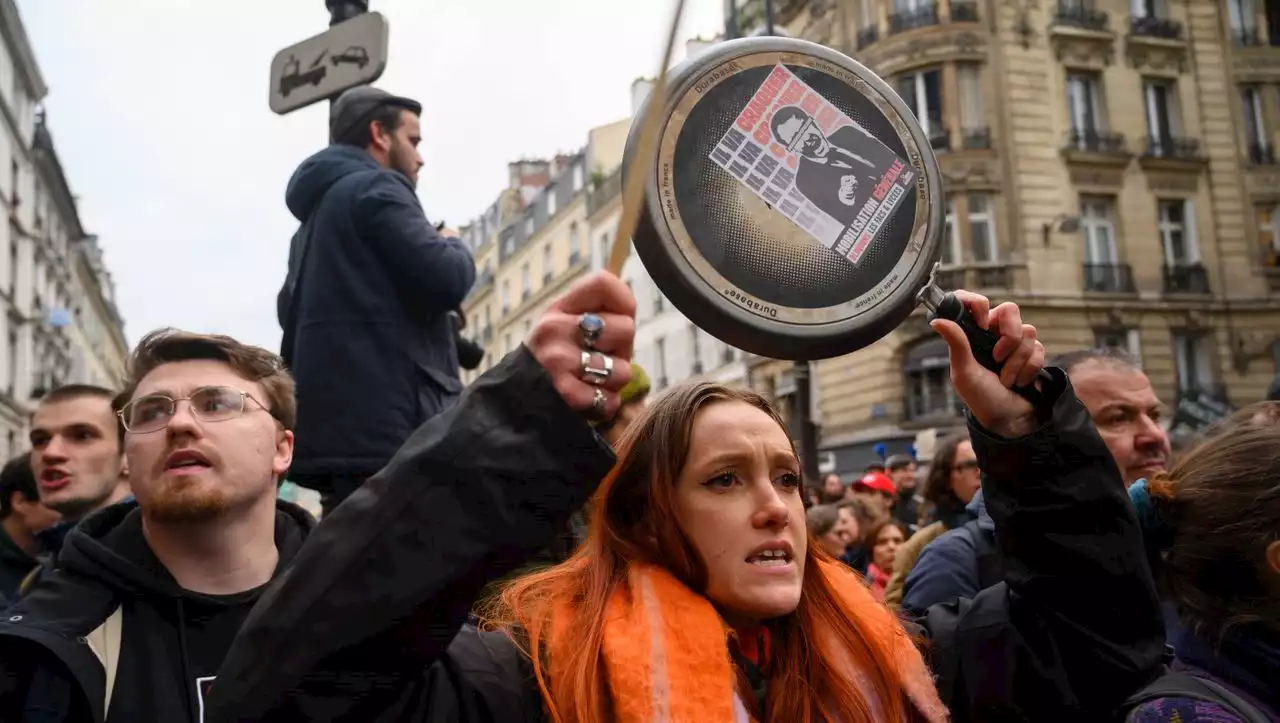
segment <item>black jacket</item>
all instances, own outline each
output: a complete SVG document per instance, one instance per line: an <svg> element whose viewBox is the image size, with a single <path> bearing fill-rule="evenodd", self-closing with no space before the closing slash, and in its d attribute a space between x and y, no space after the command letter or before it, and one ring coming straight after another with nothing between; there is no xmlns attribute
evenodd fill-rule
<svg viewBox="0 0 1280 723"><path fill-rule="evenodd" d="M526 661L507 637L464 624L480 588L548 544L615 461L613 455L582 418L568 409L537 362L522 348L480 378L454 409L423 426L389 465L321 524L289 571L258 603L230 651L210 699L211 718L219 723L270 721L542 722L545 710ZM1002 532L1001 544L1010 560L1008 581L958 605L935 607L919 620L941 697L955 712L955 720L1101 720L1152 677L1161 663L1164 641L1159 610L1137 523L1114 462L1061 372L1055 370L1049 422L1026 440L1002 441L970 425L991 511Z"/></svg>
<svg viewBox="0 0 1280 723"><path fill-rule="evenodd" d="M182 590L155 557L142 536L140 511L135 502L116 504L86 519L68 535L55 571L47 573L37 586L0 618L0 720L30 723L102 723L107 712L110 723L202 723L205 694L232 640L263 588L232 596L208 596ZM314 522L307 512L287 502L277 502L276 542L280 557L277 574L293 559ZM109 708L106 712L108 668L114 670Z"/></svg>
<svg viewBox="0 0 1280 723"><path fill-rule="evenodd" d="M460 240L442 238L426 218L410 181L402 175L382 167L362 149L333 145L304 160L289 182L286 198L289 209L302 224L291 245L288 276L278 298L278 317L287 334L282 354L296 378L298 401L297 443L290 478L303 484L313 475L370 475L382 467L420 424L454 403L461 389L453 331L448 312L457 308L475 281L472 255Z"/></svg>
<svg viewBox="0 0 1280 723"><path fill-rule="evenodd" d="M20 586L22 582L39 564L37 560L22 549L12 540L2 527L0 527L0 609L17 599Z"/></svg>

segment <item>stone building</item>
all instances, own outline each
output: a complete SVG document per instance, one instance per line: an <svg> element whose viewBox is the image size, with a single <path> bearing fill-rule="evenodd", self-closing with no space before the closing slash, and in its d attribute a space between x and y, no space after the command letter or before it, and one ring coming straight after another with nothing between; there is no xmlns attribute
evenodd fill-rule
<svg viewBox="0 0 1280 723"><path fill-rule="evenodd" d="M773 0L776 22L785 33L830 45L858 59L897 89L932 140L944 177L947 200L944 283L1019 303L1051 353L1089 346L1123 347L1139 360L1175 421L1197 406L1243 405L1259 400L1280 367L1280 175L1275 148L1280 138L1280 0ZM891 453L905 449L920 431L959 425L960 404L949 384L945 348L918 314L883 340L857 353L816 364L821 450L841 473L859 472L882 441ZM755 359L754 383L786 389L790 364ZM758 26L762 0L747 0L738 10L741 27Z"/></svg>

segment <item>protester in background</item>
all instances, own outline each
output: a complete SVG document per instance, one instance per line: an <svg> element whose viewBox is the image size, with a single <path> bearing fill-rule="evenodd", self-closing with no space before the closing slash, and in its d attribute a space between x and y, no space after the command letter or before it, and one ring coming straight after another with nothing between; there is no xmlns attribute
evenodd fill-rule
<svg viewBox="0 0 1280 723"><path fill-rule="evenodd" d="M385 464L419 424L453 405L461 391L458 356L450 313L458 307L476 279L473 257L454 231L438 231L428 222L414 189L422 162L419 152L421 105L365 85L343 93L332 106L329 125L333 144L305 160L290 179L285 202L301 225L290 247L288 274L276 305L283 332L282 355L297 380L299 405L298 442L291 480L322 493L325 514Z"/></svg>
<svg viewBox="0 0 1280 723"><path fill-rule="evenodd" d="M324 522L289 572L251 613L212 691L208 716L223 723L323 718L329 721L652 721L657 716L682 721L932 721L953 720L1102 720L1157 670L1163 649L1159 616L1137 522L1103 446L1059 370L1046 370L1038 407L1019 398L973 359L960 328L935 320L948 341L953 385L972 413L971 428L983 460L991 460L989 480L1003 545L1018 570L1001 594L987 594L961 608L934 608L914 631L926 639L932 668L926 671L907 631L848 570L819 558L801 526L800 465L785 425L758 394L709 384L681 385L657 400L615 458L573 412L610 414L634 337L600 335L596 348L618 355L621 378L601 390L591 387L577 364L579 314L606 317L605 329L633 329L634 302L623 283L603 273L590 276L554 304L523 347L480 378L456 408L425 425L391 464ZM477 590L546 542L602 476L588 544L569 562L512 584L483 633L463 622ZM1031 384L1044 352L1011 303L988 313L982 298L960 292L979 324L1003 334L996 353L1008 358L1005 384Z"/></svg>
<svg viewBox="0 0 1280 723"><path fill-rule="evenodd" d="M886 462L887 473L897 490L897 500L894 507L894 517L903 525L902 529L911 534L918 528L920 508L924 502L923 494L918 490L916 482L917 466L913 456L905 454L891 455Z"/></svg>
<svg viewBox="0 0 1280 723"><path fill-rule="evenodd" d="M835 504L845 499L846 493L846 487L837 473L829 473L823 477L822 485L819 490L819 500L818 504L828 505L829 504Z"/></svg>
<svg viewBox="0 0 1280 723"><path fill-rule="evenodd" d="M900 547L892 576L886 588L885 602L895 608L902 604L904 583L922 552L931 543L948 531L962 526L975 516L966 508L981 488L981 476L975 451L967 433L957 433L946 438L938 444L924 484L925 507L920 522L921 528Z"/></svg>
<svg viewBox="0 0 1280 723"><path fill-rule="evenodd" d="M868 464L864 469L863 474L875 473L886 474L886 467L884 463L877 461Z"/></svg>
<svg viewBox="0 0 1280 723"><path fill-rule="evenodd" d="M865 534L876 522L873 514L866 504L861 500L852 499L843 501L837 505L843 520L847 518L852 518L852 523L844 525L847 532L846 552L841 559L851 568L861 574L865 574L870 561L869 550L862 545Z"/></svg>
<svg viewBox="0 0 1280 723"><path fill-rule="evenodd" d="M1280 403L1263 402L1241 410L1212 429L1203 442L1184 453L1169 471L1129 488L1165 598L1172 601L1179 621L1169 640L1176 656L1171 673L1131 699L1133 723L1211 723L1280 719L1280 476Z"/></svg>
<svg viewBox="0 0 1280 723"><path fill-rule="evenodd" d="M1124 352L1113 349L1090 349L1074 351L1057 357L1049 363L1066 371L1079 398L1088 410L1099 432L1107 444L1127 486L1165 469L1171 457L1170 440L1162 422L1162 405L1149 379Z"/></svg>
<svg viewBox="0 0 1280 723"><path fill-rule="evenodd" d="M877 601L883 602L885 588L894 570L894 561L899 546L905 542L906 537L902 524L894 520L888 520L871 529L865 538L864 546L869 549L871 562L868 566L866 576L873 595Z"/></svg>
<svg viewBox="0 0 1280 723"><path fill-rule="evenodd" d="M42 504L62 514L62 521L43 531L37 537L43 563L21 585L19 595L25 594L45 572L55 566L66 535L84 518L95 512L127 499L130 495L128 472L116 418L111 407L114 391L92 385L70 384L53 389L42 398L33 415L29 437L31 445L31 462Z"/></svg>
<svg viewBox="0 0 1280 723"><path fill-rule="evenodd" d="M100 510L68 535L57 568L48 574L0 621L0 720L75 723L86 721L153 721L202 723L208 689L242 621L272 579L287 567L314 521L300 509L275 497L291 459L296 408L292 381L276 354L226 338L161 329L144 337L131 356L126 387L116 400L136 500Z"/></svg>
<svg viewBox="0 0 1280 723"><path fill-rule="evenodd" d="M887 475L879 472L867 472L861 477L854 481L850 487L850 496L854 499L860 501L865 505L872 516L870 523L874 526L892 517L894 505L897 499L897 492L893 482Z"/></svg>
<svg viewBox="0 0 1280 723"><path fill-rule="evenodd" d="M60 521L60 514L41 504L29 454L24 454L10 460L0 472L0 610L17 598L20 584L39 564L36 557L40 550L35 536Z"/></svg>
<svg viewBox="0 0 1280 723"><path fill-rule="evenodd" d="M840 559L845 553L848 542L848 538L839 526L840 519L837 507L833 505L820 505L808 509L805 513L808 533L818 544L822 550L835 559Z"/></svg>

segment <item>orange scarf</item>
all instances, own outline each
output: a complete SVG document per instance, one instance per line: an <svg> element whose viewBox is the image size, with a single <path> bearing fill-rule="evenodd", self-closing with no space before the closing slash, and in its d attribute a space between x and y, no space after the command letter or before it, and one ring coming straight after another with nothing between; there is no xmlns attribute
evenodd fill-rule
<svg viewBox="0 0 1280 723"><path fill-rule="evenodd" d="M728 629L711 603L661 568L647 565L632 565L627 585L616 590L607 604L602 650L616 723L748 723L754 721L737 693L736 675L728 648ZM889 646L901 670L903 688L911 702L928 723L942 723L949 718L934 689L931 676L921 656L897 619L882 605L876 602L859 578L840 565L820 562L818 574L826 575L844 601L862 618L874 619L874 629L885 632L876 643ZM867 691L873 712L877 707L875 691ZM551 657L567 654L552 643ZM857 671L849 671L855 679L862 678Z"/></svg>

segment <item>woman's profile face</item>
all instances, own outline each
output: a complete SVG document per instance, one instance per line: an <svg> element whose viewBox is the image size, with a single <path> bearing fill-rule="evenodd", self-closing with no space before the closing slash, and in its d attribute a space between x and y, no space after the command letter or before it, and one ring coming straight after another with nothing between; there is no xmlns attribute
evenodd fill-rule
<svg viewBox="0 0 1280 723"><path fill-rule="evenodd" d="M707 571L705 593L731 624L758 621L791 613L799 605L806 552L806 531L799 465L787 435L768 414L744 402L726 401L707 405L694 417L687 459L675 486L676 517L681 530L699 555Z"/></svg>
<svg viewBox="0 0 1280 723"><path fill-rule="evenodd" d="M950 472L950 484L952 489L961 502L967 505L973 498L981 487L981 479L977 458L969 441L959 442Z"/></svg>

